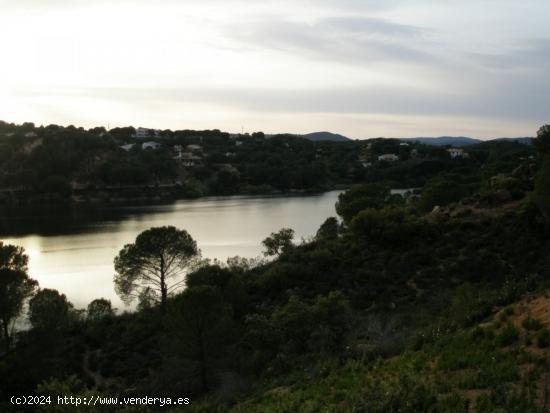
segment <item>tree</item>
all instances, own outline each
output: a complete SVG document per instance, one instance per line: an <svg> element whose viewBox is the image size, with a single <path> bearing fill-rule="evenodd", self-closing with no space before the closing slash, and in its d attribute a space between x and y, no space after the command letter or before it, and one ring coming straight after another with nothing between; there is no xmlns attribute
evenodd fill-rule
<svg viewBox="0 0 550 413"><path fill-rule="evenodd" d="M546 155L543 159L542 164L535 178L535 188L533 194L533 200L547 223L550 223L550 155Z"/></svg>
<svg viewBox="0 0 550 413"><path fill-rule="evenodd" d="M432 236L433 228L425 222L421 221L403 209L393 208L386 208L384 209L366 209L362 211L351 221L350 226L351 234L358 240L374 245L396 248L402 246L412 246L416 240L427 240Z"/></svg>
<svg viewBox="0 0 550 413"><path fill-rule="evenodd" d="M30 278L27 273L28 256L24 254L24 248L17 246L3 244L0 240L0 320L2 337L7 351L11 345L11 336L10 331L15 320L21 313L23 306L27 299L33 295L38 285L38 282Z"/></svg>
<svg viewBox="0 0 550 413"><path fill-rule="evenodd" d="M536 139L535 138L534 143L537 149L542 155L546 155L550 154L550 124L546 124L539 128Z"/></svg>
<svg viewBox="0 0 550 413"><path fill-rule="evenodd" d="M111 301L103 298L99 299L96 299L91 302L90 303L87 308L87 319L90 321L98 321L114 315L114 312L112 306Z"/></svg>
<svg viewBox="0 0 550 413"><path fill-rule="evenodd" d="M262 241L262 243L266 249L264 252L264 256L279 256L284 253L288 251L292 246L292 240L294 237L294 230L289 228L283 228L275 233L271 233L271 235Z"/></svg>
<svg viewBox="0 0 550 413"><path fill-rule="evenodd" d="M161 311L165 311L168 295L184 285L184 280L185 271L199 258L200 253L193 238L184 230L179 230L172 226L163 226L149 229L139 234L134 243L125 245L113 262L116 273L114 277L115 289L118 295L127 303L142 295L144 291L148 291L147 295L154 293L158 302L160 297Z"/></svg>
<svg viewBox="0 0 550 413"><path fill-rule="evenodd" d="M542 158L542 164L536 176L535 183L535 188L533 194L533 200L547 223L550 223L550 125L544 125L538 130L537 137L534 142Z"/></svg>
<svg viewBox="0 0 550 413"><path fill-rule="evenodd" d="M390 189L387 185L380 183L370 183L353 187L347 191L339 195L336 205L336 211L343 219L346 224L350 222L360 211L366 208L381 208L385 205L387 200L390 196Z"/></svg>
<svg viewBox="0 0 550 413"><path fill-rule="evenodd" d="M212 386L213 371L218 363L223 360L224 352L232 341L232 325L230 307L224 303L221 293L215 287L207 286L201 286L186 289L171 302L170 311L170 317L166 317L166 323L177 353L193 365L188 373L192 376L197 377L200 391L208 391Z"/></svg>
<svg viewBox="0 0 550 413"><path fill-rule="evenodd" d="M200 268L196 271L188 275L186 279L186 286L189 288L203 286L211 286L220 290L223 295L233 277L233 273L227 268L223 268L218 265L208 265Z"/></svg>
<svg viewBox="0 0 550 413"><path fill-rule="evenodd" d="M459 201L465 194L465 192L460 183L440 178L436 178L427 183L423 189L419 204L420 211L427 212L432 211L435 206L445 206L453 202Z"/></svg>
<svg viewBox="0 0 550 413"><path fill-rule="evenodd" d="M320 227L316 234L316 240L332 240L338 238L339 230L339 225L338 220L334 217L328 217L325 221Z"/></svg>
<svg viewBox="0 0 550 413"><path fill-rule="evenodd" d="M74 306L67 300L66 296L53 289L42 289L33 296L29 303L29 320L34 328L44 331L58 331L64 329L69 323L70 315L70 311Z"/></svg>
<svg viewBox="0 0 550 413"><path fill-rule="evenodd" d="M219 291L224 301L232 306L233 313L236 318L244 314L247 309L249 301L244 284L238 270L234 271L229 268L225 268L218 265L204 265L196 271L189 274L186 279L186 284L187 288L192 288L206 286L212 287Z"/></svg>
<svg viewBox="0 0 550 413"><path fill-rule="evenodd" d="M231 168L222 168L215 176L214 181L212 185L213 189L216 194L230 194L238 192L240 181L240 175L237 169Z"/></svg>

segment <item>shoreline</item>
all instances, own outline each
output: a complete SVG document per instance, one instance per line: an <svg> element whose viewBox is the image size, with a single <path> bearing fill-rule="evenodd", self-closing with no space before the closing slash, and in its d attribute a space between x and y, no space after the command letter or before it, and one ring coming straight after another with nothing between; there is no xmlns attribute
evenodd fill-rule
<svg viewBox="0 0 550 413"><path fill-rule="evenodd" d="M248 197L283 197L315 195L332 191L348 189L354 183L344 183L303 190L292 190L286 191L271 189L267 191L241 191L237 193L219 194L205 194L194 196L184 192L181 185L144 186L107 187L75 191L70 197L62 198L56 197L51 194L39 194L21 190L0 190L1 195L8 193L11 195L0 198L0 210L8 210L14 208L51 207L100 206L114 205L118 206L145 205L153 205L166 204L182 200L203 200L208 198L231 197L237 196ZM129 192L136 192L140 192L140 196L130 196Z"/></svg>

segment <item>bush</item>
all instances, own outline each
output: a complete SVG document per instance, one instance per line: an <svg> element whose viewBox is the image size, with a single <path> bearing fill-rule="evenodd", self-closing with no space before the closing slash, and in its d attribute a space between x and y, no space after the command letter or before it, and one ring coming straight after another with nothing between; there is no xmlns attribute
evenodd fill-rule
<svg viewBox="0 0 550 413"><path fill-rule="evenodd" d="M392 208L386 208L381 210L371 209L365 209L358 213L353 219L350 224L351 233L358 239L370 243L394 248L398 246L409 246L414 245L416 241L429 239L433 233L433 229L428 223L417 218L404 209Z"/></svg>
<svg viewBox="0 0 550 413"><path fill-rule="evenodd" d="M502 310L502 311L499 316L500 321L505 322L508 318L510 316L514 314L514 308L509 306Z"/></svg>
<svg viewBox="0 0 550 413"><path fill-rule="evenodd" d="M497 337L497 344L501 347L505 347L510 345L514 343L518 340L519 336L519 332L517 328L512 324L508 323Z"/></svg>
<svg viewBox="0 0 550 413"><path fill-rule="evenodd" d="M550 346L550 332L547 328L543 328L538 332L537 337L537 346L540 348L546 348L546 347Z"/></svg>
<svg viewBox="0 0 550 413"><path fill-rule="evenodd" d="M541 329L542 325L541 321L535 318L533 318L529 315L522 323L523 328L526 330L537 331Z"/></svg>

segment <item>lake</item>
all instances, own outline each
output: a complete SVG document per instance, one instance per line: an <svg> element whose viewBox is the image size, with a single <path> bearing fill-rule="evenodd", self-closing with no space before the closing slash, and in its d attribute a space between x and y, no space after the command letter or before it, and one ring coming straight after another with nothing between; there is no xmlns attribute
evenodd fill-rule
<svg viewBox="0 0 550 413"><path fill-rule="evenodd" d="M214 197L195 200L182 200L169 204L155 205L93 207L37 208L4 212L0 218L0 240L7 243L23 246L29 257L29 272L31 277L39 281L41 288L54 288L67 295L68 299L78 308L82 308L95 298L109 298L117 309L126 308L113 290L113 259L125 244L133 242L139 233L154 226L172 225L188 231L196 241L204 258L216 258L224 261L228 257L239 256L251 258L261 255L262 250L261 241L271 233L285 227L295 229L297 241L312 236L327 217L336 215L334 206L341 191L332 191L312 196L273 197Z"/></svg>

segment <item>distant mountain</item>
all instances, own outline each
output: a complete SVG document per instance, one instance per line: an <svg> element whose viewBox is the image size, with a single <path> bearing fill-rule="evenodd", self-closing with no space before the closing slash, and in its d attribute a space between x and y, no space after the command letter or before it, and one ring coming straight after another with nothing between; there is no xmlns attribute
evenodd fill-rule
<svg viewBox="0 0 550 413"><path fill-rule="evenodd" d="M399 140L406 142L417 142L429 145L440 146L444 146L449 145L458 147L472 145L477 144L483 142L483 140L466 137L456 137L445 136L441 137L426 137L406 138L402 138Z"/></svg>
<svg viewBox="0 0 550 413"><path fill-rule="evenodd" d="M335 134L330 132L315 132L313 133L312 133L301 135L301 137L305 138L312 141L328 141L341 142L350 141L351 139L339 134Z"/></svg>
<svg viewBox="0 0 550 413"><path fill-rule="evenodd" d="M516 142L524 144L529 145L533 144L533 138L529 137L518 137L516 138L497 138L493 140L498 141L509 141Z"/></svg>
<svg viewBox="0 0 550 413"><path fill-rule="evenodd" d="M503 141L516 142L529 145L532 144L532 138L527 137L507 138L500 138L485 140L478 139L466 137L456 137L444 136L442 137L428 137L406 138L402 138L399 140L406 142L418 142L429 145L439 146L443 146L450 145L456 147L468 146L485 142L496 141Z"/></svg>

